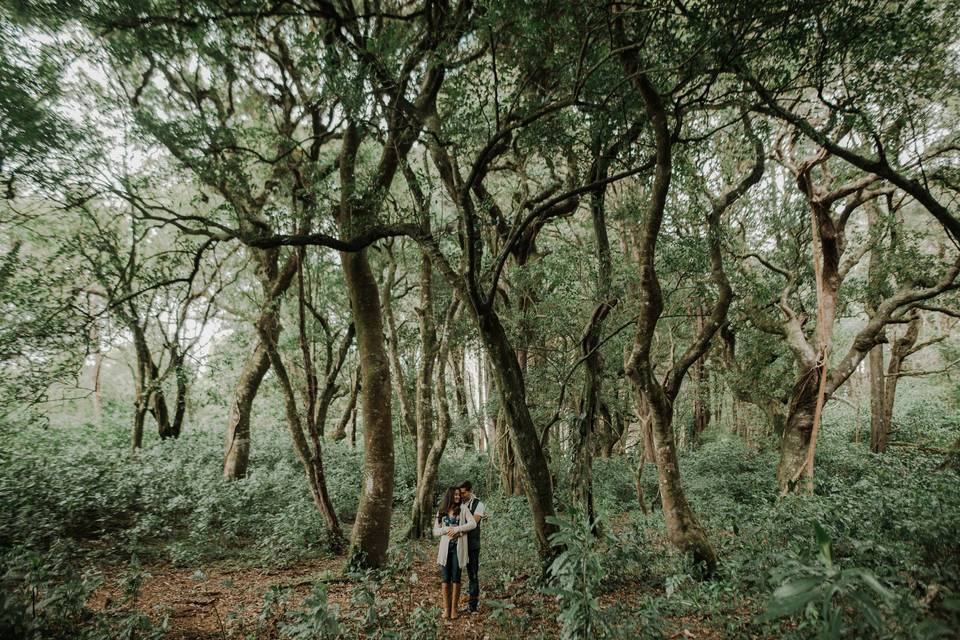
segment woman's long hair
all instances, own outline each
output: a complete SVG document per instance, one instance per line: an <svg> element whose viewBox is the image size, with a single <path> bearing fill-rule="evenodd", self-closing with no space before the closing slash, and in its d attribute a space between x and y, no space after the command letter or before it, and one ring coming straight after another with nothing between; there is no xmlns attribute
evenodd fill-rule
<svg viewBox="0 0 960 640"><path fill-rule="evenodd" d="M459 505L459 501L457 499L457 488L452 486L447 488L443 496L437 515L437 519L438 523L442 522L443 516L448 514L452 510Z"/></svg>

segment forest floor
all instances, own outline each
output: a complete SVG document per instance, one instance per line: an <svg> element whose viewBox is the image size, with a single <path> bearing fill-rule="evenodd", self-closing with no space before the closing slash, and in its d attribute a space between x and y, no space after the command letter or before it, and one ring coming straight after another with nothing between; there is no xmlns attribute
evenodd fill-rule
<svg viewBox="0 0 960 640"><path fill-rule="evenodd" d="M356 622L365 615L365 605L356 603L353 596L357 580L338 575L342 559L312 559L292 567L277 569L239 567L229 564L205 566L201 569L172 567L168 565L144 566L143 582L134 605L147 613L156 624L167 616L169 631L167 638L181 640L277 637L277 625L284 612L298 608L317 582L326 583L328 603L337 609L340 622L346 622L349 637L367 637ZM377 602L390 603L389 616L405 620L414 608L423 605L439 606L437 570L425 561L417 561L410 572L419 578L402 584L386 582L376 591ZM489 619L491 608L482 604L476 615L468 614L465 597L461 603L459 620L437 622L445 640L471 639L502 635L504 630ZM559 627L555 621L555 608L536 594L524 589L510 589L506 591L485 593L483 597L507 602L533 615L532 623L541 631ZM104 584L95 594L89 604L94 611L101 611L123 598L119 569L105 569ZM271 588L290 589L291 596L283 608L266 620L261 620L265 595Z"/></svg>
<svg viewBox="0 0 960 640"><path fill-rule="evenodd" d="M329 604L337 609L340 622L345 624L347 637L371 637L360 628L359 620L365 615L364 606L357 603L352 595L358 581L338 575L343 560L327 558L306 561L294 567L275 569L237 566L229 563L205 565L202 569L155 565L143 567L143 577L134 606L148 613L153 622L159 624L166 616L169 640L224 640L230 638L279 638L277 626L284 613L299 607L317 581L326 583ZM436 620L444 640L468 640L509 636L531 629L559 637L560 627L556 620L557 606L545 596L514 582L501 589L484 592L478 614L468 614L465 597L461 602L460 619L453 621ZM404 584L385 582L377 592L377 602L390 603L389 616L407 620L414 608L423 605L439 605L436 567L419 559L411 566L411 574L419 577ZM726 636L711 626L709 618L685 617L668 620L668 638L715 640ZM104 570L104 583L88 604L93 611L102 611L123 598L120 569L108 568ZM484 600L507 603L531 616L525 629L504 626L491 618L492 609ZM290 589L290 597L282 608L263 620L264 595L272 588ZM642 597L641 591L624 590L604 596L602 605Z"/></svg>
<svg viewBox="0 0 960 640"><path fill-rule="evenodd" d="M587 623L610 639L805 640L818 633L823 617L802 611L768 620L780 585L824 574L815 526L828 533L834 565L880 582L894 597L873 596L869 582L858 583L860 600L838 595L829 606L842 613L845 637L955 637L960 625L960 497L957 467L944 468L942 455L898 450L880 459L854 441L846 422L824 432L816 494L775 499L775 449L757 451L727 438L706 442L683 457L686 486L721 560L716 577L703 581L690 561L669 544L660 511L644 514L636 505L635 464L626 457L595 460L596 496L610 526L599 539L572 516L561 519L575 571L542 583L526 498L484 492L495 518L485 530L481 567L481 613L454 621L441 621L434 541L406 541L408 503L397 503L388 564L379 572L343 574L344 556L328 556L324 531L283 432L264 432L257 472L240 483L224 483L220 477L221 439L217 433L197 432L123 458L115 453L126 445L126 433L84 429L68 440L54 430L26 429L8 448L0 472L0 568L6 605L0 608L0 638L271 640L314 640L325 637L431 640L532 638L550 640ZM330 446L331 488L348 515L355 506L361 458L354 450ZM901 428L901 438L947 446L957 438L960 415L941 422L917 418L913 433ZM488 459L474 453L450 461L441 486L465 476L483 478ZM650 472L641 485L648 504L655 505L656 479ZM551 592L574 583L581 592ZM866 601L879 618L860 611Z"/></svg>

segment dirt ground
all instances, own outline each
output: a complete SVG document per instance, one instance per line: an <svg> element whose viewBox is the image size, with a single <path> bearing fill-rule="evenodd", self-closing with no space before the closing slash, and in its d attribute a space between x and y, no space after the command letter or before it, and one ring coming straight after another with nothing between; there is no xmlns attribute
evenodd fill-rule
<svg viewBox="0 0 960 640"><path fill-rule="evenodd" d="M361 615L358 606L350 601L357 582L339 576L342 559L311 560L294 567L279 569L240 568L227 566L208 565L199 570L195 568L183 569L160 565L142 567L145 575L134 605L148 614L157 623L166 615L169 627L167 638L179 640L258 638L277 638L277 615L266 621L260 619L265 591L272 587L289 587L293 592L285 607L288 612L300 605L318 580L326 581L329 604L339 606L339 617L348 631L348 637L366 637L352 619ZM472 615L467 613L466 600L462 599L459 620L440 621L440 634L445 640L478 639L512 635L511 629L502 629L490 619L491 609L482 602L484 598L504 601L533 616L532 625L539 630L558 629L553 613L538 596L527 590L508 585L505 592L483 592L479 613ZM414 563L405 583L383 585L377 593L378 600L390 599L390 618L406 621L413 609L422 604L439 606L437 567L422 559ZM120 572L106 570L104 585L98 590L89 604L92 609L99 611L123 600Z"/></svg>

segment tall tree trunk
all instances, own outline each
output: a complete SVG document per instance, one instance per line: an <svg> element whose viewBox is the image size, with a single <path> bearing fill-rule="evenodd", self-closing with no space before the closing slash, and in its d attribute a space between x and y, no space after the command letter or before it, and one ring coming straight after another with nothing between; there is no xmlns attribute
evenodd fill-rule
<svg viewBox="0 0 960 640"><path fill-rule="evenodd" d="M417 454L416 473L417 483L421 482L427 457L433 441L433 375L439 349L434 318L433 300L432 267L429 256L425 252L421 255L420 278L420 305L417 310L422 352L420 366L418 370L415 394L416 412L416 446Z"/></svg>
<svg viewBox="0 0 960 640"><path fill-rule="evenodd" d="M580 346L581 357L584 359L585 375L573 439L573 466L571 481L575 501L579 504L591 523L595 523L595 515L592 479L592 459L594 452L594 435L600 411L601 397L602 360L599 352L600 330L604 320L613 308L615 301L608 301L602 303L596 308L581 337ZM609 446L613 443L604 442L600 444Z"/></svg>
<svg viewBox="0 0 960 640"><path fill-rule="evenodd" d="M875 453L882 453L886 450L888 428L885 422L885 414L884 407L886 395L885 387L883 343L877 345L869 352L868 361L870 388L870 407L871 411L870 432L870 450Z"/></svg>
<svg viewBox="0 0 960 640"><path fill-rule="evenodd" d="M92 398L93 409L97 425L102 427L102 398L101 377L103 358L100 335L100 328L97 305L94 304L94 298L101 295L88 290L87 295L88 314L91 319L89 329L88 338L91 346L93 358L90 374L90 382L93 393Z"/></svg>
<svg viewBox="0 0 960 640"><path fill-rule="evenodd" d="M420 304L417 310L422 353L418 369L415 394L416 412L416 469L415 498L412 508L409 538L418 539L426 535L432 501L434 479L426 477L425 472L429 456L434 443L433 425L434 415L433 398L435 365L440 351L434 318L433 273L431 261L427 253L423 252L421 256L420 275ZM440 360L439 373L443 375L444 361Z"/></svg>
<svg viewBox="0 0 960 640"><path fill-rule="evenodd" d="M399 338L393 305L393 297L397 281L397 265L391 246L387 245L386 253L388 261L383 287L380 293L381 297L380 305L387 328L387 343L389 358L402 420L406 434L416 441L417 420L415 399L408 386L404 369L400 358L399 343Z"/></svg>
<svg viewBox="0 0 960 640"><path fill-rule="evenodd" d="M878 445L875 452L880 453L885 452L893 422L893 413L895 404L897 387L899 381L903 363L905 359L917 350L917 342L921 325L921 316L915 311L911 317L904 335L895 341L892 348L884 386L883 419L884 432L882 438L878 438Z"/></svg>
<svg viewBox="0 0 960 640"><path fill-rule="evenodd" d="M270 367L270 360L265 346L258 341L244 363L234 390L232 402L229 409L224 461L224 478L239 479L245 477L249 465L250 445L250 424L252 405L264 376ZM298 262L295 255L289 256L282 267L279 266L279 249L251 249L257 264L257 273L263 292L260 315L255 324L259 331L265 331L274 344L280 339L281 327L278 313L281 299L293 280Z"/></svg>
<svg viewBox="0 0 960 640"><path fill-rule="evenodd" d="M523 487L532 511L533 525L540 556L546 566L552 560L553 554L549 539L556 527L546 519L555 515L553 500L553 485L546 459L539 436L526 402L525 382L516 351L512 347L500 319L491 307L479 307L473 300L471 310L490 359L493 378L508 429L516 466L522 474Z"/></svg>
<svg viewBox="0 0 960 640"><path fill-rule="evenodd" d="M252 405L263 378L270 366L268 354L262 343L258 341L253 350L244 362L233 393L233 397L228 416L228 423L223 475L229 479L239 479L245 477L248 469L250 450L250 421Z"/></svg>
<svg viewBox="0 0 960 640"><path fill-rule="evenodd" d="M729 281L724 271L719 223L724 212L762 177L765 153L746 116L743 121L745 131L752 143L755 156L752 167L718 195L710 195L710 211L706 220L712 285L716 287L717 294L708 319L679 359L673 360L662 384L656 377L652 358L653 340L663 308L663 296L656 268L656 245L663 221L672 175L672 141L666 107L657 89L644 72L635 51L626 45L621 15L614 13L614 39L621 48L620 58L627 74L641 98L654 135L655 145L655 170L647 207L634 247L637 272L636 295L637 314L635 340L625 370L634 387L635 393L644 397L650 408L655 459L668 537L677 548L692 555L694 560L708 575L714 572L717 560L715 552L686 498L681 482L673 426L673 408L684 377L692 364L706 353L713 337L725 322L733 296Z"/></svg>
<svg viewBox="0 0 960 640"><path fill-rule="evenodd" d="M440 462L447 443L451 427L451 419L446 386L445 366L449 359L450 349L450 334L458 307L458 301L454 299L445 313L444 334L438 349L437 360L440 366L436 368L434 378L431 382L435 385L435 392L432 397L436 399L437 409L437 429L432 438L416 488L416 494L412 512L410 538L415 539L423 537L432 527L436 490L436 486Z"/></svg>
<svg viewBox="0 0 960 640"><path fill-rule="evenodd" d="M178 353L174 366L174 372L176 384L176 389L174 415L171 425L172 437L177 438L181 435L185 418L187 406L188 382L188 378L183 355Z"/></svg>
<svg viewBox="0 0 960 640"><path fill-rule="evenodd" d="M693 434L692 442L695 446L700 443L701 435L709 426L711 418L711 398L709 382L709 376L706 366L707 352L698 358L691 368L691 377L693 384ZM695 313L697 333L703 331L706 323L706 318L703 308L698 305Z"/></svg>
<svg viewBox="0 0 960 640"><path fill-rule="evenodd" d="M880 343L871 348L868 358L868 363L870 386L870 450L875 453L883 453L886 448L887 434L889 426L885 423L884 405L886 396L884 370L884 344ZM870 252L868 267L868 294L867 313L875 314L882 295L880 289L885 278L882 266L880 252L875 250ZM867 209L868 230L878 243L879 213L876 206L872 203Z"/></svg>
<svg viewBox="0 0 960 640"><path fill-rule="evenodd" d="M328 493L323 466L321 444L315 427L311 432L312 448L304 433L295 393L285 366L275 345L272 341L266 327L261 329L261 341L265 346L273 369L283 394L286 419L295 450L307 476L312 497L326 524L332 549L337 553L344 547L343 533Z"/></svg>
<svg viewBox="0 0 960 640"><path fill-rule="evenodd" d="M604 320L620 301L612 295L612 262L605 213L605 195L606 185L594 189L591 193L591 215L598 267L596 300L597 306L581 337L580 346L581 356L584 360L584 379L577 430L574 440L574 487L575 494L591 521L594 521L592 482L592 457L595 445L603 457L609 457L620 434L614 435L610 421L599 421L602 406L603 362L599 347ZM603 147L606 143L597 136L593 142L593 161L589 179L592 183L607 178L610 159L621 140L608 150Z"/></svg>
<svg viewBox="0 0 960 640"><path fill-rule="evenodd" d="M364 459L363 483L355 522L353 527L349 564L355 567L380 567L384 565L388 546L394 484L394 440L392 426L392 395L389 360L383 333L383 320L381 315L379 289L369 264L366 249L355 253L340 253L340 259L353 311L362 379L360 401L363 423Z"/></svg>
<svg viewBox="0 0 960 640"><path fill-rule="evenodd" d="M361 377L359 369L355 374L353 383L347 405L342 415L330 437L334 441L338 441L345 438L348 424L355 416L357 400L359 394L361 383Z"/></svg>

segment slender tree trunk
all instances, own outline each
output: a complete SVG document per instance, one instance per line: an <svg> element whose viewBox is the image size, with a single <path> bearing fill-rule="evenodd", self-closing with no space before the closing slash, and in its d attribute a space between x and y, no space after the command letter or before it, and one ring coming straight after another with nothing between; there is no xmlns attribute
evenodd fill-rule
<svg viewBox="0 0 960 640"><path fill-rule="evenodd" d="M94 302L94 298L100 296L88 291L87 296L88 314L92 319L89 330L89 340L92 347L93 362L91 368L90 376L91 380L93 409L97 425L102 427L102 400L101 377L103 358L103 354L100 342L100 326L97 318L98 309Z"/></svg>
<svg viewBox="0 0 960 640"><path fill-rule="evenodd" d="M642 474L645 463L641 460L637 466L635 472L635 490L638 502L642 512L645 515L649 515L649 508L647 507L642 484Z"/></svg>
<svg viewBox="0 0 960 640"><path fill-rule="evenodd" d="M393 296L397 279L397 265L392 252L392 248L387 248L388 265L381 294L381 309L388 333L387 348L403 425L405 433L416 441L417 420L415 399L408 386L404 369L400 358L399 343L399 338L393 306Z"/></svg>
<svg viewBox="0 0 960 640"><path fill-rule="evenodd" d="M418 370L415 394L416 412L416 466L415 499L412 505L410 539L418 539L426 536L432 502L434 478L429 478L425 475L429 457L434 444L433 422L434 418L434 372L440 348L437 338L436 325L434 320L433 275L432 264L428 255L424 251L421 256L420 275L420 304L417 310L422 353ZM442 377L444 370L444 361L440 360L439 372Z"/></svg>
<svg viewBox="0 0 960 640"><path fill-rule="evenodd" d="M893 422L893 414L897 390L903 363L908 356L915 352L921 324L921 317L918 313L914 313L907 326L905 334L894 342L891 353L884 386L883 419L884 432L878 442L877 453L885 452Z"/></svg>
<svg viewBox="0 0 960 640"><path fill-rule="evenodd" d="M157 424L158 434L163 440L174 436L167 405L159 377L159 373L146 340L146 336L143 327L131 316L127 323L132 333L135 353L136 354L138 375L135 382L141 388L141 399L145 407L153 417Z"/></svg>
<svg viewBox="0 0 960 640"><path fill-rule="evenodd" d="M509 432L513 451L516 455L515 464L522 474L524 490L532 511L533 525L540 556L546 567L552 559L553 553L549 540L556 527L546 519L555 515L553 500L553 485L546 459L537 430L534 424L527 405L524 377L517 356L497 315L491 308L479 308L471 304L473 314L491 362L493 377Z"/></svg>
<svg viewBox="0 0 960 640"><path fill-rule="evenodd" d="M438 349L437 360L440 366L433 371L434 377L435 392L432 397L436 399L437 409L437 428L424 461L424 465L416 487L416 494L412 512L410 538L415 539L423 537L432 529L437 480L441 458L447 444L452 422L447 396L445 365L449 359L450 349L450 333L459 304L454 300L449 306L445 315L444 334Z"/></svg>
<svg viewBox="0 0 960 640"><path fill-rule="evenodd" d="M188 384L187 372L185 369L184 356L178 353L174 371L176 382L176 390L174 416L171 425L172 437L177 438L181 435L185 418L187 406Z"/></svg>
<svg viewBox="0 0 960 640"><path fill-rule="evenodd" d="M872 348L868 356L868 364L870 387L870 450L875 453L883 453L886 448L888 426L885 422L885 413L884 408L886 396L884 370L884 344L880 343ZM880 292L885 276L883 272L879 250L874 249L870 254L868 265L868 296L867 311L873 315L876 311L882 296ZM867 207L868 230L877 240L879 224L877 207L872 203Z"/></svg>
<svg viewBox="0 0 960 640"><path fill-rule="evenodd" d="M359 369L355 374L353 383L347 405L336 427L330 437L333 441L339 441L345 438L348 424L355 415L357 400L361 384L361 378Z"/></svg>
<svg viewBox="0 0 960 640"><path fill-rule="evenodd" d="M144 431L144 425L147 408L139 397L135 404L134 420L131 443L133 449L138 449L142 448Z"/></svg>
<svg viewBox="0 0 960 640"><path fill-rule="evenodd" d="M385 563L388 546L394 484L394 455L391 400L392 395L389 360L384 338L378 286L369 264L366 249L355 253L340 253L340 259L353 311L362 379L360 401L363 423L364 459L363 483L355 522L353 527L349 564L355 567L381 567Z"/></svg>
<svg viewBox="0 0 960 640"><path fill-rule="evenodd" d="M433 375L439 349L434 318L433 303L432 268L429 256L424 253L421 257L420 280L420 305L417 310L422 352L415 393L416 415L417 483L421 481L429 452L433 442Z"/></svg>
<svg viewBox="0 0 960 640"><path fill-rule="evenodd" d="M323 434L326 429L326 425L330 408L340 387L339 378L355 336L355 327L351 322L335 356L330 351L331 360L320 396L316 406L314 424L319 434ZM334 435L335 440L343 439L345 435L346 421L351 410L355 407L359 388L359 373L351 387L351 391L346 413L338 423Z"/></svg>
<svg viewBox="0 0 960 640"><path fill-rule="evenodd" d="M884 407L886 395L885 389L883 345L882 343L875 346L869 353L868 362L870 385L870 406L871 410L870 433L870 450L875 453L883 453L886 448L888 430L885 421Z"/></svg>
<svg viewBox="0 0 960 640"><path fill-rule="evenodd" d="M224 461L224 478L239 479L245 477L249 465L250 445L250 425L252 405L264 376L270 367L270 360L266 348L258 341L244 363L234 390L232 402L229 409ZM298 262L295 255L289 256L283 266L279 268L279 249L251 249L257 264L257 271L263 292L262 306L256 324L259 330L265 331L274 344L280 339L281 327L278 314L281 298L292 282Z"/></svg>
<svg viewBox="0 0 960 640"><path fill-rule="evenodd" d="M239 479L246 476L249 463L250 447L250 421L252 405L264 376L269 368L270 362L265 347L258 341L253 350L244 363L234 390L232 403L229 410L226 449L224 461L224 477L231 479Z"/></svg>
<svg viewBox="0 0 960 640"><path fill-rule="evenodd" d="M359 412L355 406L350 414L350 444L351 448L356 448L356 438L357 430L358 414Z"/></svg>
<svg viewBox="0 0 960 640"><path fill-rule="evenodd" d="M580 346L581 357L584 358L585 375L576 424L576 432L572 438L573 448L573 468L571 480L575 502L579 503L591 523L595 523L595 515L592 479L592 459L594 451L594 434L598 421L601 399L602 362L598 347L600 338L600 331L603 321L613 308L614 302L603 302L596 308L581 337ZM603 446L613 443L603 442Z"/></svg>
<svg viewBox="0 0 960 640"><path fill-rule="evenodd" d="M698 446L702 434L709 426L711 418L711 397L709 383L709 376L706 366L706 352L696 360L691 368L691 380L693 384L693 419L692 442L694 446ZM698 305L695 311L696 329L698 333L703 331L707 320L702 306Z"/></svg>
<svg viewBox="0 0 960 640"><path fill-rule="evenodd" d="M453 377L457 419L462 426L468 424L469 418L469 407L467 389L464 374L464 363L465 357L464 348L460 346L451 350L449 362ZM479 434L472 428L463 430L464 445L479 450Z"/></svg>
<svg viewBox="0 0 960 640"><path fill-rule="evenodd" d="M265 346L284 398L285 416L294 446L308 479L311 495L326 524L329 533L331 548L338 553L344 546L343 533L328 493L323 466L321 445L315 429L311 435L313 446L312 450L304 433L296 398L293 387L279 353L265 329L261 333L261 341Z"/></svg>

